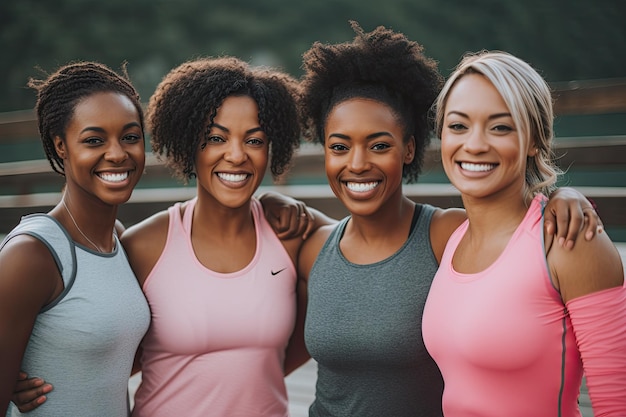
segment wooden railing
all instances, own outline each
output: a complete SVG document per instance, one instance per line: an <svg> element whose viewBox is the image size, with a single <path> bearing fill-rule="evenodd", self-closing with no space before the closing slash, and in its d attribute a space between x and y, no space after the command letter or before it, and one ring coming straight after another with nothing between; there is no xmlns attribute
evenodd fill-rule
<svg viewBox="0 0 626 417"><path fill-rule="evenodd" d="M47 160L36 160L0 164L0 189L13 191L0 197L0 233L4 232L15 224L23 214L40 210L47 210L59 201L63 177L52 172ZM274 190L293 196L335 217L342 217L347 214L326 183L322 148L317 146L304 146L296 155L292 169L275 184L264 183L259 191ZM153 157L149 156L144 177L128 203L121 208L120 217L124 221L131 224L175 202L194 196L195 189L193 185L184 186L172 179L167 168ZM559 164L565 170L601 169L626 173L626 136L612 137L562 139L557 144L556 152L560 155ZM448 183L438 179L443 176L438 147L432 146L427 152L422 180L417 184L408 184L404 186L405 193L415 201L428 203L442 207L458 207L462 205L458 192ZM597 202L605 224L626 227L626 184L582 186L573 186ZM428 181L428 177L436 177L438 182Z"/></svg>
<svg viewBox="0 0 626 417"><path fill-rule="evenodd" d="M626 241L626 130L624 136L560 138L555 142L559 166L577 179L569 184L597 202L604 224L621 230ZM0 234L10 230L23 214L48 210L58 202L64 178L52 172L47 159L0 163ZM269 172L260 190L276 190L300 199L332 216L339 218L348 214L325 182L323 153L320 146L307 145L302 147L296 155L292 169L275 183L271 183ZM120 219L127 224L132 224L176 202L189 198L196 193L193 185L184 186L171 178L169 170L154 157L148 155L145 175L128 203L120 207ZM616 113L626 113L626 79L616 81L567 83L555 87L556 113L562 115ZM418 184L404 185L405 193L415 201L428 203L441 207L462 207L458 192L447 182L440 163L438 141L434 142L427 152L423 174ZM32 110L0 114L0 146L7 146L27 140L38 141L37 129ZM602 177L600 182L585 179L594 175Z"/></svg>

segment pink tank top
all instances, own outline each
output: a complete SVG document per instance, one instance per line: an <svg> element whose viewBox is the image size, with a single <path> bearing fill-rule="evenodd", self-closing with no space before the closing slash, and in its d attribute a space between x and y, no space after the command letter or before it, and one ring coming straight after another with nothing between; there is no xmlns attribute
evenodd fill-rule
<svg viewBox="0 0 626 417"><path fill-rule="evenodd" d="M181 416L216 417L257 416L285 417L289 414L283 374L283 364L285 349L294 326L296 310L296 270L290 257L264 217L260 203L253 199L252 208L256 231L257 249L251 263L240 271L232 273L218 273L205 268L195 257L190 237L192 215L196 200L189 201L181 220L179 203L169 208L169 230L166 244L162 254L144 284L144 291L151 310L152 322L143 342L142 382L136 394L133 417Z"/></svg>
<svg viewBox="0 0 626 417"><path fill-rule="evenodd" d="M452 266L452 258L460 241L469 226L467 221L458 228L449 240L426 302L423 319L423 335L427 349L439 366L444 378L443 410L446 417L473 416L492 417L529 417L580 416L577 402L582 376L582 364L571 322L559 294L553 286L547 267L543 241L543 223L542 212L546 197L538 196L532 202L530 208L500 257L483 272L475 274L457 273Z"/></svg>

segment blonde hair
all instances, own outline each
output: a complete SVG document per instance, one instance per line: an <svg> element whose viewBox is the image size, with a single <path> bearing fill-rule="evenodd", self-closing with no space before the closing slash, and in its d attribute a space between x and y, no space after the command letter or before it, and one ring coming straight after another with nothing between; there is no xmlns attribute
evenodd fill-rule
<svg viewBox="0 0 626 417"><path fill-rule="evenodd" d="M562 172L554 163L552 144L554 135L553 128L554 115L551 91L545 80L526 62L508 53L499 51L483 51L476 53L466 54L448 79L435 102L435 123L437 135L441 138L445 107L450 92L457 81L467 74L480 74L492 83L502 97L510 112L519 132L520 148L525 149L526 141L533 144L537 152L532 158L521 152L520 159L527 157L525 180L526 184L525 198L529 199L537 193L550 194L556 187L556 181Z"/></svg>

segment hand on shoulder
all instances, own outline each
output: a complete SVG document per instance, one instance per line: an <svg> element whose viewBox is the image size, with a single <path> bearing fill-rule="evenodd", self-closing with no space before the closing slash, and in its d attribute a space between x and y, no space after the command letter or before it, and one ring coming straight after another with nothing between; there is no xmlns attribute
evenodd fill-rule
<svg viewBox="0 0 626 417"><path fill-rule="evenodd" d="M593 240L586 240L582 234L578 236L574 246L570 249L563 246L554 244L550 246L546 245L547 251L546 255L552 279L562 298L565 303L575 298L595 292L623 285L624 279L624 271L620 255L617 249L606 233L597 235Z"/></svg>

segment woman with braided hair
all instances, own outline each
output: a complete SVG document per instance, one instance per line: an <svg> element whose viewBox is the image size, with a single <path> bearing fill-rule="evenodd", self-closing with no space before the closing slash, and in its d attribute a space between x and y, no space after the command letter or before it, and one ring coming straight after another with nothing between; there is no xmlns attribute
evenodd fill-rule
<svg viewBox="0 0 626 417"><path fill-rule="evenodd" d="M353 42L330 45L316 43L304 54L303 103L309 137L324 145L326 174L331 188L351 214L338 224L320 227L305 243L299 255L299 272L309 292L305 328L306 347L319 366L315 397L309 416L407 416L441 416L443 383L439 370L425 348L421 331L421 318L427 295L447 241L453 231L467 217L462 209L445 210L425 204L416 204L403 194L402 180L413 181L418 177L431 130L428 114L443 82L434 61L424 55L420 45L384 27L366 33L354 22L356 36ZM579 219L569 230L577 230L583 217L578 204L591 205L575 191L573 208ZM564 204L558 215L569 213Z"/></svg>
<svg viewBox="0 0 626 417"><path fill-rule="evenodd" d="M143 113L138 94L127 78L98 63L80 62L63 66L44 80L30 80L29 85L37 90L36 112L45 153L54 171L66 177L62 199L49 213L24 216L17 227L9 233L0 248L0 415L18 416L20 412L9 402L20 367L30 375L44 375L55 383L55 391L49 394L52 399L28 415L39 416L104 416L127 417L128 411L127 384L137 347L148 327L150 316L149 309L115 231L118 206L128 200L144 169L145 158Z"/></svg>

